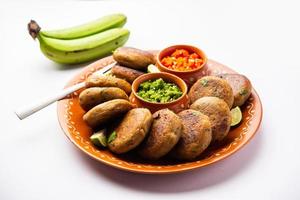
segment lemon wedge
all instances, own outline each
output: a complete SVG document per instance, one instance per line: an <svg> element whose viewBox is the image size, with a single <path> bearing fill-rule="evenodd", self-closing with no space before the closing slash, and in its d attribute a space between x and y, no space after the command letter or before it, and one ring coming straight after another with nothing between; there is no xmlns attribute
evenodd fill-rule
<svg viewBox="0 0 300 200"><path fill-rule="evenodd" d="M231 112L232 119L231 124L231 126L234 126L240 123L242 119L242 113L239 107L238 106L236 107L232 109L231 109L230 113Z"/></svg>
<svg viewBox="0 0 300 200"><path fill-rule="evenodd" d="M107 145L107 139L105 134L105 130L101 130L97 132L90 137L91 142L95 145L98 146L102 147L106 147Z"/></svg>
<svg viewBox="0 0 300 200"><path fill-rule="evenodd" d="M149 73L153 73L160 72L160 71L155 65L151 64L150 64L147 69L148 74Z"/></svg>

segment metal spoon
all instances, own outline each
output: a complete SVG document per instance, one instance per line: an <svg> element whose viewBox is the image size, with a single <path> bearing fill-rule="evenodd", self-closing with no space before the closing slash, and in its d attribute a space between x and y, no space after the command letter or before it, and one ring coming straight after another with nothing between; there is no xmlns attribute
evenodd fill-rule
<svg viewBox="0 0 300 200"><path fill-rule="evenodd" d="M61 91L56 94L50 96L36 102L31 103L31 104L18 108L15 112L16 116L17 115L20 120L24 119L29 116L42 109L55 102L64 98L68 95L86 86L86 82L82 82L67 88ZM93 73L94 74L98 75L102 75L111 69L112 67L116 65L116 62L113 63L108 65Z"/></svg>

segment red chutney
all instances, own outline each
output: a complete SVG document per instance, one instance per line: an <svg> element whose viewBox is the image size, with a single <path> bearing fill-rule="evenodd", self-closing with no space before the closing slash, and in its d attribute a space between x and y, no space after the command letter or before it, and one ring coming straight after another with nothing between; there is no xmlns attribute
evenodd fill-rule
<svg viewBox="0 0 300 200"><path fill-rule="evenodd" d="M167 56L162 59L161 62L164 66L172 70L181 71L188 71L196 69L202 65L203 64L203 60L199 55L195 53L191 53L188 51L184 49L177 49L169 56Z"/></svg>

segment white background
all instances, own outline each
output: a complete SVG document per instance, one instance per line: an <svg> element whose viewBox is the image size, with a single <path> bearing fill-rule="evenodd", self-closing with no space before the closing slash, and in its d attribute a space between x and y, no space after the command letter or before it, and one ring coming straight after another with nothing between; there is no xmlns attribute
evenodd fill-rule
<svg viewBox="0 0 300 200"><path fill-rule="evenodd" d="M27 200L78 199L159 199L165 198L180 199L286 199L293 200L300 199L300 133L299 128L300 68L299 59L300 33L299 29L300 7L297 1L215 1L153 1L146 3L139 1L86 2L20 3L0 3L0 76L1 87L0 172L0 200L23 199ZM159 176L134 174L113 169L89 158L74 147L63 134L57 121L55 104L20 122L13 113L14 109L46 95L53 93L61 89L69 79L83 68L64 69L45 58L40 51L38 42L31 39L26 30L27 21L34 18L45 30L79 24L112 12L124 12L128 17L127 28L131 30L131 35L127 45L147 49L159 49L171 44L185 43L195 45L203 49L209 57L225 64L249 77L260 96L263 104L264 114L261 128L253 140L240 151L229 158L211 166L181 174Z"/></svg>

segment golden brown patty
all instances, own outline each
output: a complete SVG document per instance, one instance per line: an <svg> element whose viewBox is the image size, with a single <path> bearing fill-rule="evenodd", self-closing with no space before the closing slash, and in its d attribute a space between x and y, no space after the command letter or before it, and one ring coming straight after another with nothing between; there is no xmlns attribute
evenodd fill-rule
<svg viewBox="0 0 300 200"><path fill-rule="evenodd" d="M212 76L205 76L198 80L191 88L188 95L191 103L195 102L198 99L202 97L209 96L213 96L222 99L228 104L229 108L231 108L234 100L232 88L231 87L227 81L218 77Z"/></svg>
<svg viewBox="0 0 300 200"><path fill-rule="evenodd" d="M200 112L195 110L190 109L182 111L178 115L182 122L183 126L183 130L179 141L172 151L172 156L178 159L191 160L195 158L201 154L209 145L211 141L212 137L211 123L208 117Z"/></svg>
<svg viewBox="0 0 300 200"><path fill-rule="evenodd" d="M130 83L131 83L138 77L144 74L145 73L134 69L132 69L125 67L117 65L113 67L112 66L111 73L116 77L124 79Z"/></svg>
<svg viewBox="0 0 300 200"><path fill-rule="evenodd" d="M252 86L250 81L246 76L239 74L221 74L217 76L228 81L232 88L234 97L234 102L233 107L240 106L242 106L250 96L252 90Z"/></svg>
<svg viewBox="0 0 300 200"><path fill-rule="evenodd" d="M148 109L144 108L136 108L131 110L126 114L124 118L114 131L115 131L116 137L115 139L108 144L109 149L114 152L119 154L127 152L139 145L143 140L148 133L150 129L153 120L151 112Z"/></svg>
<svg viewBox="0 0 300 200"><path fill-rule="evenodd" d="M101 126L119 116L125 113L131 109L133 108L133 106L129 101L122 99L114 99L116 100L111 100L100 104L96 106L90 110L83 116L83 120L90 126L93 128L96 128Z"/></svg>
<svg viewBox="0 0 300 200"><path fill-rule="evenodd" d="M182 123L179 117L175 113L168 109L163 109L158 111L153 114L153 118L154 118L150 133L143 143L139 152L142 157L149 159L158 159L165 155L175 146L179 139L181 135L182 127Z"/></svg>
<svg viewBox="0 0 300 200"><path fill-rule="evenodd" d="M212 129L212 141L220 141L224 139L227 135L229 131L231 122L231 115L230 110L227 104L222 99L215 97L202 97L194 102L191 106L190 108L199 111L204 114L208 116L210 120Z"/></svg>
<svg viewBox="0 0 300 200"><path fill-rule="evenodd" d="M101 75L96 75L94 74L87 78L86 83L86 87L117 87L123 90L128 94L132 93L131 92L131 85L126 81L122 79L109 76Z"/></svg>
<svg viewBox="0 0 300 200"><path fill-rule="evenodd" d="M115 87L91 87L93 88L88 88L81 92L79 96L79 102L81 107L86 111L90 110L92 108L100 103L115 99L123 99L128 100L128 97L126 93L122 89Z"/></svg>
<svg viewBox="0 0 300 200"><path fill-rule="evenodd" d="M150 53L150 52L130 47L120 47L114 51L113 56L114 60L116 60L120 65L125 66L130 68L139 70L146 71L149 64L155 64L155 60L153 54Z"/></svg>

